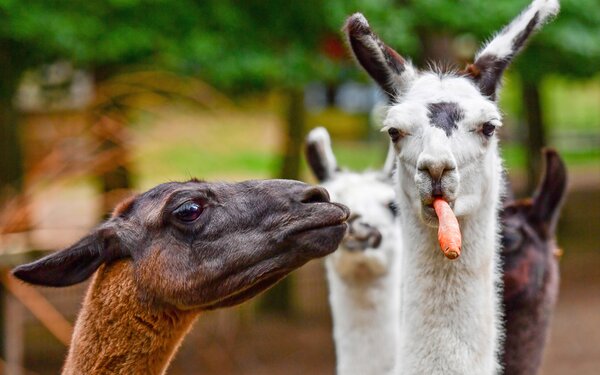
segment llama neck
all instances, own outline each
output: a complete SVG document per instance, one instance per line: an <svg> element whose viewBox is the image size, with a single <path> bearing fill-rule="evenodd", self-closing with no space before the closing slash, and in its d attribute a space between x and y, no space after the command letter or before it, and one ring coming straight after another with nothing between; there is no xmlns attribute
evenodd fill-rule
<svg viewBox="0 0 600 375"><path fill-rule="evenodd" d="M498 296L497 210L495 200L481 206L474 215L459 221L463 238L462 255L456 260L450 261L441 254L437 240L437 229L426 227L413 212L407 201L400 199L401 207L404 236L404 249L401 261L401 315L399 359L402 374L471 374L483 375L497 373L497 357L499 333Z"/></svg>
<svg viewBox="0 0 600 375"><path fill-rule="evenodd" d="M559 283L559 272L557 260L552 252L554 245L548 245L546 251L540 252L536 250L527 253L527 260L523 260L520 267L504 273L505 285L505 292L504 296L505 310L504 322L506 327L506 334L503 357L503 374L538 374L541 363L551 318L558 295ZM522 274L529 275L535 275L536 280L519 280Z"/></svg>
<svg viewBox="0 0 600 375"><path fill-rule="evenodd" d="M396 374L399 302L399 289L397 261L391 259L389 264L383 264L389 269L383 276L375 276L366 280L361 279L349 281L341 278L334 268L330 258L326 262L327 274L330 291L329 296L332 311L333 323L333 333L335 342L337 374L346 375L379 374Z"/></svg>
<svg viewBox="0 0 600 375"><path fill-rule="evenodd" d="M108 266L102 266L96 274L87 292L83 306L77 319L71 344L63 371L64 375L105 373L118 374L163 374L171 358L198 314L197 312L183 312L170 307L153 311L139 301L132 273L132 264L127 261L120 261Z"/></svg>

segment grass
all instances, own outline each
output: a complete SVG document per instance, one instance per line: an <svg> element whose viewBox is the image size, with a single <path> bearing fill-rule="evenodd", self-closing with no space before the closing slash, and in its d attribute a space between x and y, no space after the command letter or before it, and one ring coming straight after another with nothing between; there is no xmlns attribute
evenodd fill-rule
<svg viewBox="0 0 600 375"><path fill-rule="evenodd" d="M209 179L271 178L277 175L283 138L280 109L262 103L239 109L212 112L182 111L178 108L166 110L164 115L150 126L138 126L135 131L137 139L134 143L133 162L143 185L171 179L182 180L192 176ZM600 112L597 105L600 101L600 76L595 79L581 82L550 78L543 83L543 98L549 137L557 147L570 168L585 167L600 165L600 145L596 146L594 140L600 132ZM308 128L322 124L329 127L334 141L333 146L340 165L357 170L380 168L385 158L386 150L385 136L376 135L371 142L356 140L366 138L366 115L350 115L331 110L308 115ZM501 107L505 110L506 139L523 139L520 121L522 111L517 77L509 76L503 91ZM512 170L524 169L526 159L525 149L517 143L504 141L501 148L506 167ZM303 162L303 176L307 178L311 175ZM595 134L595 138L586 136Z"/></svg>
<svg viewBox="0 0 600 375"><path fill-rule="evenodd" d="M188 145L179 146L175 145L171 147L166 147L152 154L147 155L154 169L158 168L158 173L170 173L175 171L178 174L193 176L210 176L220 174L224 172L231 173L246 173L250 174L263 175L276 168L278 160L277 155L264 152L249 150L242 150L227 152L216 153L212 151L208 151Z"/></svg>
<svg viewBox="0 0 600 375"><path fill-rule="evenodd" d="M147 171L154 176L174 176L169 178L180 179L195 176L208 179L236 177L243 178L267 178L276 176L279 160L279 154L267 150L263 151L251 150L236 150L222 151L218 153L197 148L190 145L182 145L172 144L151 153L145 154L144 163L151 168ZM372 142L336 142L334 149L339 165L355 170L372 169L380 168L385 158L386 150L385 145ZM561 154L569 167L590 166L595 164L600 165L600 150L585 150L580 152L574 151L563 151ZM509 170L515 170L522 169L525 164L526 156L525 149L519 145L509 144L502 147L502 155ZM310 175L305 162L303 162L303 176Z"/></svg>

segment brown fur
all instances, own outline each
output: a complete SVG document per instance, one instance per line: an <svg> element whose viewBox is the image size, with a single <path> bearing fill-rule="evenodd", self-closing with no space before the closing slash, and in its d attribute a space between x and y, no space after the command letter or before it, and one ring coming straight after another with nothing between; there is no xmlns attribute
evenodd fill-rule
<svg viewBox="0 0 600 375"><path fill-rule="evenodd" d="M558 295L560 275L556 251L555 229L566 190L566 169L558 154L552 150L544 150L546 165L544 176L533 198L507 202L501 214L503 226L503 250L502 254L504 273L504 318L506 329L503 358L503 373L507 375L537 375L541 363L551 318Z"/></svg>
<svg viewBox="0 0 600 375"><path fill-rule="evenodd" d="M84 303L76 323L71 345L63 371L64 375L87 374L163 374L170 360L194 321L199 314L198 310L182 311L173 307L163 306L159 308L151 308L140 301L137 288L133 278L133 266L129 260L122 260L110 265L101 266L95 276L87 292Z"/></svg>
<svg viewBox="0 0 600 375"><path fill-rule="evenodd" d="M125 215L132 209L134 204L137 197L137 195L133 195L133 196L127 198L118 204L116 206L111 216L116 217Z"/></svg>
<svg viewBox="0 0 600 375"><path fill-rule="evenodd" d="M464 74L470 75L470 76L474 78L478 78L481 74L481 70L474 64L468 64L464 72Z"/></svg>
<svg viewBox="0 0 600 375"><path fill-rule="evenodd" d="M83 281L95 274L76 324L63 374L162 374L183 338L200 311L236 305L257 295L311 259L327 255L337 248L344 235L349 211L345 206L330 202L326 190L295 181L281 180L248 181L237 183L210 183L194 180L183 183L172 182L160 185L119 205L111 219L97 227L73 245L36 261L16 267L12 272L16 277L31 284L59 287L72 285Z"/></svg>

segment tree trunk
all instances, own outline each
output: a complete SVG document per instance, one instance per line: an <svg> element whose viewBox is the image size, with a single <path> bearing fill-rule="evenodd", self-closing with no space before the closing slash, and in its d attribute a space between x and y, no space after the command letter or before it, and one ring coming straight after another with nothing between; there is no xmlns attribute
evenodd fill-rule
<svg viewBox="0 0 600 375"><path fill-rule="evenodd" d="M95 104L91 110L91 120L94 128L93 132L97 138L101 145L100 149L104 152L114 152L120 155L118 163L114 165L108 170L104 170L102 174L98 176L101 184L102 194L102 215L103 219L108 218L114 208L121 200L130 195L131 184L131 174L129 168L128 153L127 146L123 143L127 136L127 127L130 117L126 109L121 108L118 104L114 105L111 103L100 102ZM103 83L115 73L115 68L108 66L95 67L94 76L97 91ZM111 100L111 98L100 98L100 100Z"/></svg>
<svg viewBox="0 0 600 375"><path fill-rule="evenodd" d="M286 179L299 179L302 153L305 131L305 119L304 92L300 89L291 89L287 92L288 100L285 116L286 117L285 145L282 164L278 177ZM292 300L292 286L293 282L292 277L287 277L281 281L266 293L261 300L260 307L266 311L287 314L291 314Z"/></svg>
<svg viewBox="0 0 600 375"><path fill-rule="evenodd" d="M522 91L523 105L527 128L525 141L527 170L527 190L526 194L529 196L535 188L541 169L541 150L546 144L546 134L543 120L541 103L539 82L529 81L523 78Z"/></svg>
<svg viewBox="0 0 600 375"><path fill-rule="evenodd" d="M297 179L300 177L301 153L304 140L305 109L304 104L304 94L302 89L290 89L288 92L288 100L286 112L286 119L285 146L282 165L279 175L280 178L289 179Z"/></svg>
<svg viewBox="0 0 600 375"><path fill-rule="evenodd" d="M21 192L24 174L20 133L18 126L18 112L14 106L13 101L18 83L22 73L22 67L17 68L19 61L12 53L16 47L6 40L0 40L0 211L3 207L3 200L7 197ZM0 287L0 353L5 359L5 326L7 318L4 311L5 307L6 292L2 284ZM0 273L6 271L0 269Z"/></svg>
<svg viewBox="0 0 600 375"><path fill-rule="evenodd" d="M18 131L17 111L13 108L11 98L1 94L0 99L0 201L5 194L11 194L19 192L21 190L23 179L23 168L22 155L19 132Z"/></svg>
<svg viewBox="0 0 600 375"><path fill-rule="evenodd" d="M23 166L21 142L18 125L18 112L13 104L13 100L18 82L18 77L22 76L20 71L12 71L8 72L4 71L0 76L0 204L5 194L13 194L21 191L23 180Z"/></svg>

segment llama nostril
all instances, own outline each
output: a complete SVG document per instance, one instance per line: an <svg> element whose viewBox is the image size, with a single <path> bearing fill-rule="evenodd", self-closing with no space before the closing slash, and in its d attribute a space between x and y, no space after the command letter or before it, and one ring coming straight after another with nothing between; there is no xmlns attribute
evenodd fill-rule
<svg viewBox="0 0 600 375"><path fill-rule="evenodd" d="M454 171L455 169L454 163L450 161L444 161L440 162L435 162L427 163L423 165L419 166L418 170L429 175L432 180L433 184L441 182L442 178L446 173Z"/></svg>
<svg viewBox="0 0 600 375"><path fill-rule="evenodd" d="M328 194L327 190L321 187L310 187L302 192L302 196L301 203L329 203L330 201L329 192Z"/></svg>
<svg viewBox="0 0 600 375"><path fill-rule="evenodd" d="M369 247L372 248L377 248L381 245L382 237L381 233L378 230L374 229L371 234L370 238L369 239Z"/></svg>
<svg viewBox="0 0 600 375"><path fill-rule="evenodd" d="M353 212L351 212L350 215L347 220L348 223L351 224L356 220L360 218L362 216Z"/></svg>
<svg viewBox="0 0 600 375"><path fill-rule="evenodd" d="M378 229L366 223L354 221L349 224L349 231L346 237L345 242L346 248L353 250L365 250L369 248L374 249L378 248L381 244L382 236Z"/></svg>

